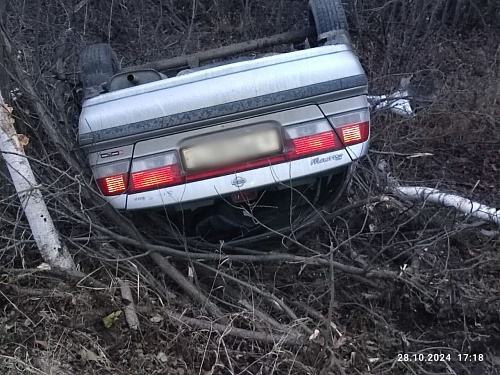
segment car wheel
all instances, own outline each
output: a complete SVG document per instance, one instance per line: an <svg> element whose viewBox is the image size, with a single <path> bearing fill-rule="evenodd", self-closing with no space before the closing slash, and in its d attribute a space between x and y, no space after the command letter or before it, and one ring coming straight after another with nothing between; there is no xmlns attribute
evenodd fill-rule
<svg viewBox="0 0 500 375"><path fill-rule="evenodd" d="M107 83L113 75L115 75L120 69L120 65L117 57L111 46L105 43L104 43L87 46L80 56L80 63L81 79L83 86L83 92L84 100L95 96L103 92L103 85Z"/></svg>
<svg viewBox="0 0 500 375"><path fill-rule="evenodd" d="M334 31L340 31L346 37L347 41L349 37L347 19L341 0L310 0L308 5L309 13L309 24L316 29L316 35L309 39L310 46L317 46L324 43L324 34Z"/></svg>

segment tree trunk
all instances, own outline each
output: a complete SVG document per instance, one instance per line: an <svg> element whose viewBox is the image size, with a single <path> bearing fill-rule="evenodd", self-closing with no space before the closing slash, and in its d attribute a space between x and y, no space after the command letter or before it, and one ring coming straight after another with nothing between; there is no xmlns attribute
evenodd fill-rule
<svg viewBox="0 0 500 375"><path fill-rule="evenodd" d="M0 151L6 163L22 207L27 218L34 238L40 252L44 259L49 265L58 267L64 269L75 269L75 265L67 249L61 242L59 234L52 220L28 160L25 155L23 147L28 144L28 138L24 135L17 133L14 127L14 121L11 114L12 109L5 104L2 96L0 94Z"/></svg>

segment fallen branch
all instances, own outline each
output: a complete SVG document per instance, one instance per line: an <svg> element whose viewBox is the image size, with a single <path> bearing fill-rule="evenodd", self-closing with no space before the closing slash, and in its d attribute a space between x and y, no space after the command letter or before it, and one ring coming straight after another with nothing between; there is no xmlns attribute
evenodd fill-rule
<svg viewBox="0 0 500 375"><path fill-rule="evenodd" d="M294 262L322 266L330 266L329 260L319 256L310 257L302 256L297 256L286 253L277 254L273 253L262 255L234 255L211 253L199 253L176 250L170 247L142 242L120 235L108 229L96 224L92 224L94 229L107 235L115 241L149 251L151 256L155 252L184 259L199 260L216 260L220 262L226 259L236 261L261 263L266 262L277 262L282 261L287 262ZM391 271L385 270L365 269L347 265L335 261L331 263L334 268L340 271L366 277L372 277L392 280L398 278L398 273Z"/></svg>
<svg viewBox="0 0 500 375"><path fill-rule="evenodd" d="M139 320L136 311L131 289L128 281L124 280L119 280L119 283L121 291L122 301L125 305L124 310L125 318L129 327L133 330L137 330L139 327Z"/></svg>
<svg viewBox="0 0 500 375"><path fill-rule="evenodd" d="M444 192L434 188L414 186L410 187L401 186L398 180L391 175L388 170L388 163L382 159L377 166L378 170L385 174L388 182L388 189L394 194L399 197L413 201L419 201L429 203L440 206L453 208L465 214L500 225L500 209L490 207L458 195Z"/></svg>
<svg viewBox="0 0 500 375"><path fill-rule="evenodd" d="M35 289L31 287L27 288L21 287L12 283L2 285L2 287L13 292L17 296L22 298L25 297L50 298L64 299L68 299L70 300L74 298L74 295L68 292L63 292L56 289Z"/></svg>
<svg viewBox="0 0 500 375"><path fill-rule="evenodd" d="M4 273L7 274L15 275L19 278L34 275L40 275L54 277L59 279L73 286L82 286L90 288L108 290L108 286L93 278L79 271L62 269L57 267L29 269L8 268L0 266L0 274Z"/></svg>
<svg viewBox="0 0 500 375"><path fill-rule="evenodd" d="M490 221L500 226L500 210L495 208L490 207L463 197L453 194L445 193L437 189L425 187L406 187L396 186L391 189L394 193L407 199L425 202L445 207L451 207L465 214L484 220Z"/></svg>
<svg viewBox="0 0 500 375"><path fill-rule="evenodd" d="M209 266L202 263L196 262L195 264L199 266L212 271L226 279L230 280L243 286L250 290L254 293L262 296L266 299L268 299L269 304L273 307L287 314L292 321L298 322L302 329L309 335L314 332L304 324L300 322L299 318L296 315L291 308L286 305L283 300L280 299L271 293L267 292L266 290L260 289L236 277L230 275L220 270Z"/></svg>
<svg viewBox="0 0 500 375"><path fill-rule="evenodd" d="M271 332L258 332L234 327L230 324L226 325L187 317L171 311L166 311L166 315L171 318L171 321L187 325L191 328L208 330L217 332L224 335L254 340L267 343L291 345L296 346L301 346L310 344L307 335L298 335L291 333L280 334Z"/></svg>
<svg viewBox="0 0 500 375"><path fill-rule="evenodd" d="M228 297L236 303L254 319L251 320L256 330L260 327L265 329L270 328L282 333L291 333L295 335L302 335L296 328L280 323L269 314L258 308L254 299L254 294L260 294L264 295L263 302L269 305L271 309L279 311L280 315L284 312L291 310L285 306L285 309L280 306L278 302L282 302L267 292L262 293L260 289L228 274L199 262L193 262L198 276L202 275L203 278L208 278L213 289L222 289L224 297ZM249 288L252 301L252 304L246 299L245 294L241 286ZM229 284L226 279L234 281L239 284L240 288L236 289ZM302 325L296 315L292 312L291 320ZM312 331L306 328L306 333L310 334Z"/></svg>
<svg viewBox="0 0 500 375"><path fill-rule="evenodd" d="M255 306L245 299L241 299L237 302L250 313L252 314L254 325L256 320L255 317L259 319L269 327L277 330L280 332L290 332L297 336L301 334L295 329L280 323L275 319L271 316Z"/></svg>

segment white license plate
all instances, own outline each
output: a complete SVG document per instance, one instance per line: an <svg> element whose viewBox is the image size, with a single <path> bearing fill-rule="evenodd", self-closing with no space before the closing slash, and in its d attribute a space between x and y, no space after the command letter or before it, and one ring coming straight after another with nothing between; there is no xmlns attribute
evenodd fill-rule
<svg viewBox="0 0 500 375"><path fill-rule="evenodd" d="M212 168L250 160L274 154L281 150L281 142L279 133L275 128L266 130L240 136L212 141L183 149L181 151L185 166L187 170Z"/></svg>

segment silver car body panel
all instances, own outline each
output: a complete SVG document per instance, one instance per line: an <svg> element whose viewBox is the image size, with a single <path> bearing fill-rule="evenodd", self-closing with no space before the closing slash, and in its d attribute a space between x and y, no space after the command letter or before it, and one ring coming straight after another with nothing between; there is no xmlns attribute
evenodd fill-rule
<svg viewBox="0 0 500 375"><path fill-rule="evenodd" d="M332 45L224 65L146 84L100 95L84 102L79 124L79 141L81 146L89 151L101 149L100 142L112 147L144 139L146 134L151 137L206 126L210 126L221 121L253 116L267 112L283 110L297 105L318 104L367 93L367 79L356 55L346 45Z"/></svg>
<svg viewBox="0 0 500 375"><path fill-rule="evenodd" d="M102 150L98 152L89 153L89 163L91 167L123 159L142 157L170 150L178 150L184 145L192 139L196 139L202 136L207 137L211 136L216 137L222 132L234 131L238 129L244 129L263 124L268 124L272 123L284 127L324 118L325 115L329 116L345 112L368 108L368 103L365 95L362 95L323 104L319 106L311 105L245 119L233 121L225 123L219 123L208 128L196 129L148 139L136 143L135 146L129 145Z"/></svg>

